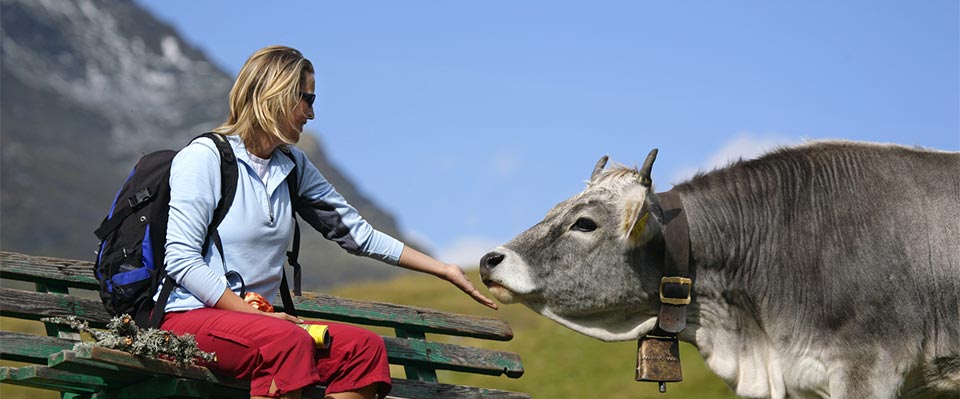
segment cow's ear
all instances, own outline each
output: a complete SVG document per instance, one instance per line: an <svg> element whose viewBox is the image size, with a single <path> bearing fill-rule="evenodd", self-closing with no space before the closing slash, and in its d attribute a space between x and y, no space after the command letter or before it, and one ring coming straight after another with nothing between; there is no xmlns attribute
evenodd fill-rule
<svg viewBox="0 0 960 399"><path fill-rule="evenodd" d="M657 212L658 206L654 195L650 189L645 195L640 196L640 200L628 205L626 215L626 225L627 239L632 245L639 246L644 245L661 233L660 222L661 219Z"/></svg>

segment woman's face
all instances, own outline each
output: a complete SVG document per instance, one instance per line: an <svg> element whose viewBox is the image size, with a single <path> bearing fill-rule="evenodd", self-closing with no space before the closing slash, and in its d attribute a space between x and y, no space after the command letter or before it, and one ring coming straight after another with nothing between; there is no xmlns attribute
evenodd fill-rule
<svg viewBox="0 0 960 399"><path fill-rule="evenodd" d="M304 126L308 121L314 119L313 105L307 101L306 96L301 95L300 101L290 116L287 130L283 132L288 139L294 143L298 142ZM301 92L315 97L315 83L314 74L308 73L305 77L303 84L301 86Z"/></svg>

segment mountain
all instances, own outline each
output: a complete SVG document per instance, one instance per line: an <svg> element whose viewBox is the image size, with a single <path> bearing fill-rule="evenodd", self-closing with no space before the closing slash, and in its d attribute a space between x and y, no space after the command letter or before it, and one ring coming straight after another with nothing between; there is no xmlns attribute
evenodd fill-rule
<svg viewBox="0 0 960 399"><path fill-rule="evenodd" d="M97 241L92 232L107 213L117 190L141 154L161 149L180 148L196 135L219 125L227 117L227 100L233 77L214 64L199 50L183 40L175 30L132 1L104 0L0 0L0 29L2 33L0 67L0 246L1 250L91 260ZM304 288L316 288L344 282L392 276L397 269L372 260L347 254L305 225L300 261L305 267ZM405 241L393 216L362 195L352 183L328 161L319 140L307 133L299 146L346 199L378 229Z"/></svg>

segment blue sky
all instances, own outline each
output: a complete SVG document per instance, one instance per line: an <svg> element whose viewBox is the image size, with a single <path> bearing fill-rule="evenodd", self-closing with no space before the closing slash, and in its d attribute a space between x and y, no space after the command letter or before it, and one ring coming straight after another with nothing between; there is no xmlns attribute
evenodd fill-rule
<svg viewBox="0 0 960 399"><path fill-rule="evenodd" d="M237 1L138 0L233 75L251 53L266 45L281 44L298 48L313 61L317 72L317 118L306 126L325 143L330 157L368 195L398 217L401 228L423 242L441 259L472 266L481 254L538 222L553 205L582 190L596 160L605 153L622 164L637 165L653 146L661 151L652 176L660 191L701 169L708 170L738 156L753 157L774 146L824 139L860 140L922 146L951 151L960 151L960 4L954 0L809 2L467 1L289 1L283 2Z"/></svg>

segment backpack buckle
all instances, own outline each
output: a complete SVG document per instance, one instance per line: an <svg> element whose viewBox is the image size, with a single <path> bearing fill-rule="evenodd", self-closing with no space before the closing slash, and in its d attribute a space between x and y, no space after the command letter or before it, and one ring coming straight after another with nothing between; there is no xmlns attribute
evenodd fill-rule
<svg viewBox="0 0 960 399"><path fill-rule="evenodd" d="M141 204L149 200L152 196L152 195L148 187L143 189L138 191L132 196L127 199L128 203L131 208L135 208Z"/></svg>

